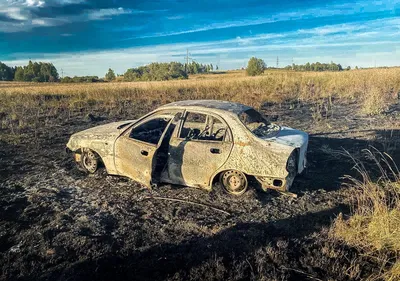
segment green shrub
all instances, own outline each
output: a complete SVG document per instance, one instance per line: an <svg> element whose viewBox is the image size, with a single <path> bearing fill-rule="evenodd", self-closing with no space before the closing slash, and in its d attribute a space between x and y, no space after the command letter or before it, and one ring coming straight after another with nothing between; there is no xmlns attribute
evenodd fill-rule
<svg viewBox="0 0 400 281"><path fill-rule="evenodd" d="M266 65L264 61L255 57L252 57L249 61L246 70L247 75L252 76L261 75L264 71L266 69Z"/></svg>

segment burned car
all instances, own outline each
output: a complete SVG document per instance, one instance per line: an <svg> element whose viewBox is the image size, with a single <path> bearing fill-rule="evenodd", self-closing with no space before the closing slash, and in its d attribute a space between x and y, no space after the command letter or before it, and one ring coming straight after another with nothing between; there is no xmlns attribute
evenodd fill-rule
<svg viewBox="0 0 400 281"><path fill-rule="evenodd" d="M306 154L308 142L308 133L271 123L260 113L251 107L237 103L209 100L189 100L171 103L160 107L137 120L117 122L99 126L73 134L67 144L68 151L72 151L75 160L86 172L95 173L101 163L104 166L108 174L126 176L148 187L161 183L168 183L203 188L211 191L214 182L219 181L224 190L233 195L241 195L248 189L248 179L255 179L264 190L270 188L288 192L296 175L302 172L306 165Z"/></svg>

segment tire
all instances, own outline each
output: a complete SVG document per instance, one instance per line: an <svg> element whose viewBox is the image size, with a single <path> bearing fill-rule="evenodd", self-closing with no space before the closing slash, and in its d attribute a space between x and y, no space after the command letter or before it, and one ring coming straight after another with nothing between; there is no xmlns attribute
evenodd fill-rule
<svg viewBox="0 0 400 281"><path fill-rule="evenodd" d="M226 192L232 195L239 196L243 194L247 191L248 185L248 183L246 175L239 171L233 170L229 170L222 173L221 174L219 180L221 185L225 192Z"/></svg>
<svg viewBox="0 0 400 281"><path fill-rule="evenodd" d="M83 150L81 161L81 166L86 172L91 174L95 173L98 169L99 167L99 158L96 153L91 150L87 149L85 150Z"/></svg>

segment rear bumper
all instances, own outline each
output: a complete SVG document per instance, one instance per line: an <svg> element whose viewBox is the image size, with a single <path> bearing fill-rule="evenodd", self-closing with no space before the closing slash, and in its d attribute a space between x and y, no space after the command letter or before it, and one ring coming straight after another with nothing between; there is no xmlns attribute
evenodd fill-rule
<svg viewBox="0 0 400 281"><path fill-rule="evenodd" d="M255 176L255 178L259 183L262 189L262 190L267 191L268 189L272 189L285 192L289 191L289 190L293 183L295 177L290 175L285 178L284 179L280 178L267 177Z"/></svg>
<svg viewBox="0 0 400 281"><path fill-rule="evenodd" d="M308 143L306 143L301 147L299 149L298 168L298 174L302 173L303 171L307 166L307 153Z"/></svg>

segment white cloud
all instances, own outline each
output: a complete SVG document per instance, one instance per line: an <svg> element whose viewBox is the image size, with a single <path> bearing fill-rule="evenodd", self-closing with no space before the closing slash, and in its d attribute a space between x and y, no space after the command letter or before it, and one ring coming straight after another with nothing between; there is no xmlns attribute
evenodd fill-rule
<svg viewBox="0 0 400 281"><path fill-rule="evenodd" d="M389 19L383 19L373 20L365 22L357 22L346 24L328 25L310 29L302 29L297 31L301 34L310 34L323 36L338 33L345 33L349 34L351 33L364 31L362 32L367 33L372 33L368 31L373 29L380 30L394 27L395 28L400 28L400 18L393 18Z"/></svg>
<svg viewBox="0 0 400 281"><path fill-rule="evenodd" d="M33 28L47 26L57 26L72 22L79 22L101 20L108 20L114 17L125 14L138 13L139 11L129 9L125 9L121 7L117 8L104 9L90 10L86 10L79 14L69 16L45 17L37 17L33 11L35 10L42 9L49 6L64 6L62 5L81 3L85 0L25 0L27 1L16 0L12 1L8 0L6 6L0 2L0 14L5 16L15 21L0 21L0 32L10 33L24 31L29 31Z"/></svg>
<svg viewBox="0 0 400 281"><path fill-rule="evenodd" d="M0 4L0 14L1 14L5 15L11 19L23 21L28 19L29 15L30 14L24 13L22 9L18 7L2 7Z"/></svg>
<svg viewBox="0 0 400 281"><path fill-rule="evenodd" d="M188 16L180 15L177 15L173 16L167 16L166 19L171 20L178 20L186 18Z"/></svg>
<svg viewBox="0 0 400 281"><path fill-rule="evenodd" d="M45 2L44 1L36 0L27 0L26 3L27 6L32 7L40 7L44 6Z"/></svg>
<svg viewBox="0 0 400 281"><path fill-rule="evenodd" d="M44 26L47 24L47 23L45 19L33 19L32 22L33 25Z"/></svg>
<svg viewBox="0 0 400 281"><path fill-rule="evenodd" d="M121 7L118 8L101 9L97 10L89 11L87 15L89 20L100 20L111 19L111 17L116 16L127 14L130 14L134 11L130 9L125 9Z"/></svg>

